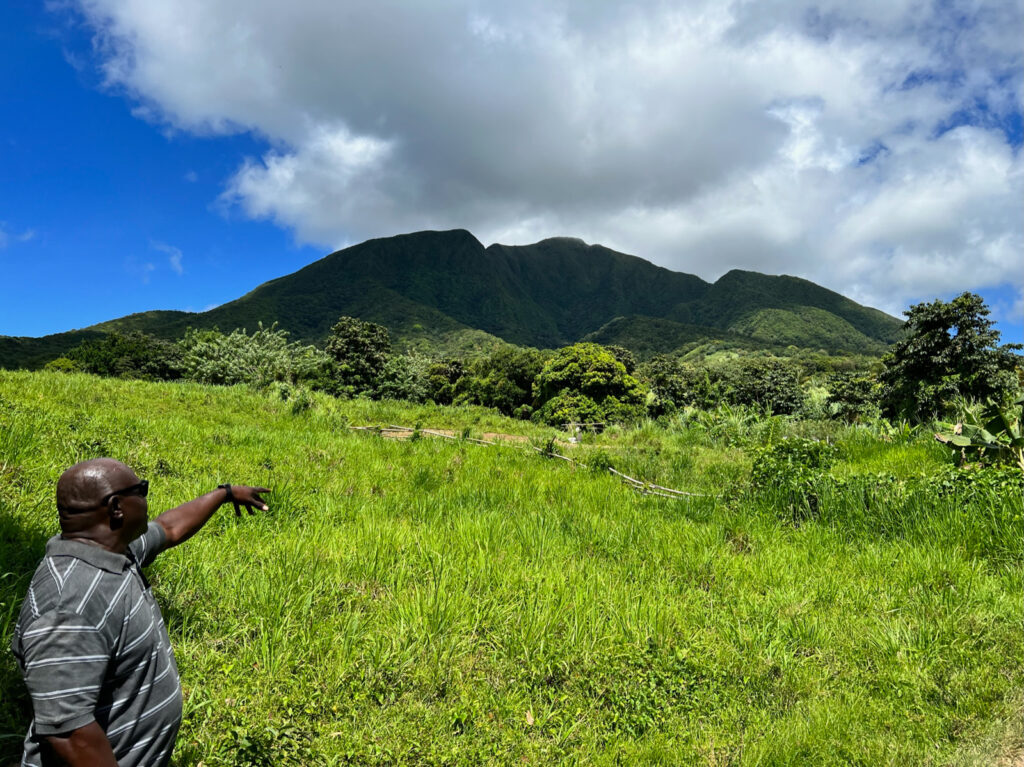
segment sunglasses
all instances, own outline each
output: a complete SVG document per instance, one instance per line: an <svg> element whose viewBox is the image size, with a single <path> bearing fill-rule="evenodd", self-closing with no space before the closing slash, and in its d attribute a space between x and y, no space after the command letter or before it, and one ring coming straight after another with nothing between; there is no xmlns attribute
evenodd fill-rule
<svg viewBox="0 0 1024 767"><path fill-rule="evenodd" d="M114 495L134 495L144 497L148 495L149 484L147 480L143 480L138 483L129 487L107 494L101 499L100 506L106 506Z"/></svg>
<svg viewBox="0 0 1024 767"><path fill-rule="evenodd" d="M134 485L109 493L103 497L97 505L91 507L71 509L57 507L62 511L73 513L93 510L107 506L112 498L116 496L133 495L145 498L148 494L149 484L148 480L143 480Z"/></svg>

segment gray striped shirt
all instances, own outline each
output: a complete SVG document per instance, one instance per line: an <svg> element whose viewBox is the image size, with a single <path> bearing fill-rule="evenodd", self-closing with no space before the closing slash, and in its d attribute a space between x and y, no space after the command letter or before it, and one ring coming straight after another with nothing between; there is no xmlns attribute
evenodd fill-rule
<svg viewBox="0 0 1024 767"><path fill-rule="evenodd" d="M106 733L120 767L166 765L169 761L182 714L182 698L178 672L162 616L140 567L151 563L167 542L161 525L150 521L146 534L131 543L127 555L117 554L91 544L54 537L48 541L45 556L33 576L13 635L12 646L34 706L34 718L26 738L22 766L42 767L52 761L45 736L68 733L95 720Z"/></svg>

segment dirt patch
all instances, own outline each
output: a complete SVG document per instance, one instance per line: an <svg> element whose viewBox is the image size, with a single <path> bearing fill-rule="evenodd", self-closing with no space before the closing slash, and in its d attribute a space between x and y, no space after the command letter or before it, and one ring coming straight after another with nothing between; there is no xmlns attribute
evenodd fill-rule
<svg viewBox="0 0 1024 767"><path fill-rule="evenodd" d="M411 438L414 432L411 430L391 430L383 431L379 432L381 436L387 439L403 440L407 440Z"/></svg>
<svg viewBox="0 0 1024 767"><path fill-rule="evenodd" d="M519 443L529 443L529 438L522 435L518 435L499 433L484 433L481 439L488 441L501 441Z"/></svg>

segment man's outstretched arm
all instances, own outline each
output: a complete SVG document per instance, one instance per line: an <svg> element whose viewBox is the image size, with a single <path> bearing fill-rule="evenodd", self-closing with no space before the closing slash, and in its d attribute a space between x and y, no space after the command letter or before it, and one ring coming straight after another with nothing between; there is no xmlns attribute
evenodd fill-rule
<svg viewBox="0 0 1024 767"><path fill-rule="evenodd" d="M266 511L268 507L261 494L271 492L267 488L238 485L230 485L230 490L220 487L177 507L167 510L153 520L162 526L167 536L166 548L170 548L184 542L198 531L212 516L220 506L229 500L233 500L237 505L246 506L251 514L254 508Z"/></svg>

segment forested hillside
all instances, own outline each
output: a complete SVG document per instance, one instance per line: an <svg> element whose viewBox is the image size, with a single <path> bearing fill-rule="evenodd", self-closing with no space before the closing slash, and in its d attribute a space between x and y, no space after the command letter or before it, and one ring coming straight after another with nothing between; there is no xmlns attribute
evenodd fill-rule
<svg viewBox="0 0 1024 767"><path fill-rule="evenodd" d="M692 275L670 271L639 258L570 238L553 238L527 246L483 245L467 231L423 232L372 240L338 251L292 274L264 283L240 298L203 313L152 311L116 319L82 330L34 339L0 337L0 367L37 367L82 342L88 333L137 330L164 338L180 337L187 327L229 329L277 323L297 340L320 344L339 315L347 315L385 325L396 341L436 347L459 346L473 330L511 343L548 349L580 340L588 335L638 350L672 351L671 342L727 338L749 339L759 346L794 346L840 352L880 354L896 337L902 322L800 278L731 271L713 284Z"/></svg>

